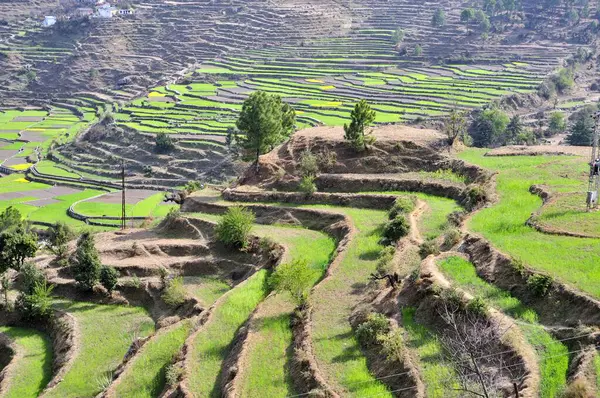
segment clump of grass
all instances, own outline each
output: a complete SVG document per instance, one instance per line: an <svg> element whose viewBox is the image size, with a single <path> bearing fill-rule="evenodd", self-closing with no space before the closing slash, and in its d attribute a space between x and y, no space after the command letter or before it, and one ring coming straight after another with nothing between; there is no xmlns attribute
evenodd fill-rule
<svg viewBox="0 0 600 398"><path fill-rule="evenodd" d="M171 307L175 308L181 305L185 302L186 296L186 290L185 290L183 277L175 277L167 282L167 284L163 291L161 296L164 302Z"/></svg>
<svg viewBox="0 0 600 398"><path fill-rule="evenodd" d="M235 206L227 209L226 213L222 216L217 224L215 231L218 240L230 246L240 248L244 248L247 246L249 236L255 217L253 213L249 210L239 206Z"/></svg>

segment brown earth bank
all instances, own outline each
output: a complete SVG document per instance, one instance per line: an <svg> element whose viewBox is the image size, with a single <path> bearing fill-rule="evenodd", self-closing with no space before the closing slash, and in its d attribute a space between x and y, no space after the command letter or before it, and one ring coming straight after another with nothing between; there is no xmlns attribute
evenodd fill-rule
<svg viewBox="0 0 600 398"><path fill-rule="evenodd" d="M454 173L464 178L467 183L487 183L493 174L483 169L448 156L450 148L445 137L434 130L419 129L401 125L392 125L373 128L373 133L378 139L367 151L357 152L343 139L344 133L342 127L321 127L302 130L295 133L289 141L267 154L261 157L258 166L248 168L238 181L238 185L256 185L265 188L276 188L284 190L297 187L301 173L300 164L303 154L308 151L316 156L322 178L338 175L383 174L399 174L424 171L433 172L444 170Z"/></svg>
<svg viewBox="0 0 600 398"><path fill-rule="evenodd" d="M322 231L336 239L337 247L334 257L327 270L326 277L331 274L341 260L354 233L354 229L349 219L343 215L327 211L308 209L302 209L253 204L246 206L255 214L257 223L266 225L277 224L297 225L309 229ZM295 312L292 319L293 351L291 362L291 374L296 390L303 394L310 394L321 397L335 397L339 396L327 383L319 371L312 347L311 308L308 306ZM245 330L241 329L235 344L236 349L232 353L227 366L222 368L221 383L225 385L229 394L235 394L235 378L237 374L239 364L235 365L230 364L239 360L249 331L246 326ZM227 209L228 205L205 202L206 198L192 196L187 198L182 207L183 212L201 212L211 214L223 214ZM178 390L184 394L189 394L183 382ZM313 289L318 288L318 283Z"/></svg>
<svg viewBox="0 0 600 398"><path fill-rule="evenodd" d="M494 284L500 288L509 292L520 300L526 305L531 307L540 315L540 322L546 325L560 325L574 327L581 325L594 326L600 326L600 301L590 297L574 289L555 280L551 284L546 295L542 297L534 295L526 283L529 277L538 273L526 268L495 248L483 238L469 233L458 250L467 254L470 260L475 266L478 275L486 281Z"/></svg>
<svg viewBox="0 0 600 398"><path fill-rule="evenodd" d="M69 314L59 310L55 310L49 320L42 322L34 322L26 320L18 313L13 311L9 312L2 310L0 313L0 325L15 326L35 329L49 336L52 344L52 378L49 383L45 386L44 393L56 386L62 379L69 369L75 357L77 349L77 328L75 318ZM2 380L6 375L9 370L8 363L0 367L4 369L0 373L0 392L2 392L3 385ZM7 348L0 348L0 361L7 357L3 354L9 354L8 348L15 346L11 346ZM0 334L0 346L9 339L4 335Z"/></svg>
<svg viewBox="0 0 600 398"><path fill-rule="evenodd" d="M464 309L472 298L467 295L459 295L460 301L455 303L455 292L448 283L432 266L435 261L434 255L424 260L419 278L415 280L408 278L398 296L398 303L402 306L408 305L416 307L415 320L433 330L440 336L453 335L457 331L442 318L441 314L445 313L444 305L449 305L457 322L457 330L471 330L473 326L466 317L462 318L468 311ZM495 331L496 339L485 344L485 353L480 357L486 359L486 355L500 360L485 360L485 367L496 371L495 382L497 391L504 396L510 396L514 393L513 381L518 380L519 393L524 397L536 397L539 386L539 381L536 375L537 365L535 357L527 354L515 338L508 336L511 334L505 322L493 312L477 315L482 320L489 322ZM497 363L503 363L500 368ZM516 373L519 377L515 378Z"/></svg>
<svg viewBox="0 0 600 398"><path fill-rule="evenodd" d="M96 244L102 264L112 266L121 274L116 291L109 295L101 286L90 292L81 291L73 277L70 266L57 266L52 256L39 256L36 260L37 265L44 269L49 280L55 287L54 291L57 295L80 301L88 301L107 304L126 304L142 306L149 310L150 314L159 326L165 326L186 318L198 315L205 310L202 304L194 297L187 297L184 303L174 308L167 305L162 298L164 283L160 277L163 269L170 275L194 276L205 275L217 276L234 286L245 280L260 268L271 266L276 259L272 258L275 251L267 252L260 248L258 238L253 238L249 250L244 252L233 251L213 239L215 224L196 219L182 219L166 220L154 230L133 230L125 233L119 232L103 233L96 235ZM72 242L69 247L74 250L76 243Z"/></svg>
<svg viewBox="0 0 600 398"><path fill-rule="evenodd" d="M5 394L8 387L8 383L6 381L10 371L10 366L14 359L17 354L17 349L15 343L6 335L0 332L0 394Z"/></svg>

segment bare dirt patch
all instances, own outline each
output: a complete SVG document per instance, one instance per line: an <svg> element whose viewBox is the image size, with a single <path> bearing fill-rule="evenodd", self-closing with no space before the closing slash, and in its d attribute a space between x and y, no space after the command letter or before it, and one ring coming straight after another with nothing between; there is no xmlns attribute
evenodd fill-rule
<svg viewBox="0 0 600 398"><path fill-rule="evenodd" d="M373 134L378 140L385 141L390 141L401 140L412 141L416 143L430 143L437 142L445 138L444 135L434 130L417 128L403 125L388 125L386 126L380 126L373 129ZM298 132L294 135L298 138L304 137L309 138L320 138L333 141L344 141L344 129L340 126L324 126L305 129Z"/></svg>
<svg viewBox="0 0 600 398"><path fill-rule="evenodd" d="M13 117L12 122L39 122L45 119L43 118L45 117L33 116L18 116L14 118Z"/></svg>
<svg viewBox="0 0 600 398"><path fill-rule="evenodd" d="M149 197L157 193L157 191L145 190L126 190L126 199L128 203L136 203ZM90 200L89 202L97 203L114 204L120 204L122 200L122 192L112 192Z"/></svg>

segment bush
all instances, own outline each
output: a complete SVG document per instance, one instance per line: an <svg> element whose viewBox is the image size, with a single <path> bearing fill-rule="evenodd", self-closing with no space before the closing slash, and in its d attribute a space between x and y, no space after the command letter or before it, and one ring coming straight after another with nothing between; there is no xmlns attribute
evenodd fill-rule
<svg viewBox="0 0 600 398"><path fill-rule="evenodd" d="M389 242L395 242L408 234L410 229L410 225L408 221L404 215L398 215L397 217L386 224L384 228L383 235L385 239Z"/></svg>
<svg viewBox="0 0 600 398"><path fill-rule="evenodd" d="M304 176L301 181L299 185L299 190L304 193L310 195L316 192L317 188L315 182L315 177L311 176Z"/></svg>
<svg viewBox="0 0 600 398"><path fill-rule="evenodd" d="M204 189L204 184L198 181L189 181L184 187L183 189L188 195L194 192Z"/></svg>
<svg viewBox="0 0 600 398"><path fill-rule="evenodd" d="M482 316L486 315L488 311L488 307L486 302L481 298L479 297L475 297L475 298L469 301L466 308L469 311L474 314Z"/></svg>
<svg viewBox="0 0 600 398"><path fill-rule="evenodd" d="M315 176L319 173L319 169L317 157L313 154L307 149L302 154L300 160L300 168L302 177L311 176Z"/></svg>
<svg viewBox="0 0 600 398"><path fill-rule="evenodd" d="M457 229L449 229L444 235L444 245L446 248L450 248L454 246L460 242L461 238L461 234L459 230Z"/></svg>
<svg viewBox="0 0 600 398"><path fill-rule="evenodd" d="M31 263L25 263L21 269L20 272L23 278L22 283L23 288L22 291L26 294L32 294L34 289L36 285L42 284L46 282L46 278L44 274L41 270L37 268L35 264Z"/></svg>
<svg viewBox="0 0 600 398"><path fill-rule="evenodd" d="M466 216L466 213L463 211L454 211L448 215L448 222L452 225L456 227L460 227Z"/></svg>
<svg viewBox="0 0 600 398"><path fill-rule="evenodd" d="M110 293L114 290L118 282L119 273L114 267L106 266L102 266L100 270L100 282L105 289Z"/></svg>
<svg viewBox="0 0 600 398"><path fill-rule="evenodd" d="M511 264L513 268L521 277L525 276L526 272L526 268L525 265L522 260L513 258L511 260Z"/></svg>
<svg viewBox="0 0 600 398"><path fill-rule="evenodd" d="M381 275L385 275L391 273L391 263L395 254L396 249L392 246L388 246L383 248L379 256L377 263L377 272Z"/></svg>
<svg viewBox="0 0 600 398"><path fill-rule="evenodd" d="M317 155L317 162L320 170L327 172L331 170L337 163L337 154L331 151L327 148L326 148Z"/></svg>
<svg viewBox="0 0 600 398"><path fill-rule="evenodd" d="M389 321L383 314L377 313L370 313L365 321L358 326L356 330L356 335L361 344L365 346L370 346L377 343L380 336L387 334L390 330Z"/></svg>
<svg viewBox="0 0 600 398"><path fill-rule="evenodd" d="M68 253L68 241L74 237L74 233L71 229L66 223L62 222L58 222L51 227L50 232L50 248L53 253L60 259L65 259Z"/></svg>
<svg viewBox="0 0 600 398"><path fill-rule="evenodd" d="M167 386L173 387L176 386L180 379L183 374L183 368L181 365L177 364L171 364L166 367L165 374L165 378Z"/></svg>
<svg viewBox="0 0 600 398"><path fill-rule="evenodd" d="M420 245L419 250L419 254L421 258L425 258L429 256L430 255L438 255L440 252L436 239L432 238L428 239Z"/></svg>
<svg viewBox="0 0 600 398"><path fill-rule="evenodd" d="M294 260L293 262L283 264L277 267L276 271L272 274L269 280L269 284L273 290L281 292L288 291L297 305L301 306L305 304L314 280L314 271L311 269L306 260Z"/></svg>
<svg viewBox="0 0 600 398"><path fill-rule="evenodd" d="M173 140L170 136L165 133L159 132L155 137L155 147L157 153L167 153L173 151L175 148L175 144Z"/></svg>
<svg viewBox="0 0 600 398"><path fill-rule="evenodd" d="M237 206L235 207L230 207L221 218L218 223L215 230L218 240L230 246L241 248L245 248L248 243L248 238L255 218L254 214L250 211L241 207Z"/></svg>
<svg viewBox="0 0 600 398"><path fill-rule="evenodd" d="M388 213L389 219L392 220L396 218L400 214L405 214L409 213L413 211L415 206L415 202L416 202L414 197L408 197L402 196L397 198L394 202L394 204Z"/></svg>
<svg viewBox="0 0 600 398"><path fill-rule="evenodd" d="M73 266L73 271L75 279L81 288L85 290L92 290L99 279L100 267L100 261L99 254L95 246L93 235L88 232L84 232L79 239L77 244L75 264Z"/></svg>
<svg viewBox="0 0 600 398"><path fill-rule="evenodd" d="M533 274L528 278L527 282L527 286L533 291L536 296L542 297L546 295L553 281L551 277L546 275L540 274Z"/></svg>
<svg viewBox="0 0 600 398"><path fill-rule="evenodd" d="M382 345L381 351L383 355L385 355L387 361L392 363L396 362L403 363L404 355L404 338L401 330L397 328L385 334L378 336L377 341Z"/></svg>
<svg viewBox="0 0 600 398"><path fill-rule="evenodd" d="M22 312L24 319L31 320L41 321L49 319L52 314L52 296L53 286L49 285L45 282L35 284L31 294L21 293L17 299L16 303L16 307L18 311Z"/></svg>
<svg viewBox="0 0 600 398"><path fill-rule="evenodd" d="M473 185L467 188L467 192L466 205L470 208L474 208L487 200L487 194L485 190L482 186L478 185Z"/></svg>
<svg viewBox="0 0 600 398"><path fill-rule="evenodd" d="M162 294L162 298L165 303L169 306L175 308L181 305L185 302L186 290L185 292L184 281L182 277L177 277L170 280L164 290Z"/></svg>

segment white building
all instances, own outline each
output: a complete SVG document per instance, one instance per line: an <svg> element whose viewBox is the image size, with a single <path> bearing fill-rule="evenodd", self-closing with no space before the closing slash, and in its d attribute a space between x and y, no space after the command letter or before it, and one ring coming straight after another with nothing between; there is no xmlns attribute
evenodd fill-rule
<svg viewBox="0 0 600 398"><path fill-rule="evenodd" d="M119 9L118 12L119 15L132 15L134 14L134 10L132 9Z"/></svg>
<svg viewBox="0 0 600 398"><path fill-rule="evenodd" d="M41 25L44 27L49 27L55 24L56 22L56 17L54 16L45 16L45 18Z"/></svg>
<svg viewBox="0 0 600 398"><path fill-rule="evenodd" d="M98 17L103 18L112 18L113 14L116 12L116 8L107 3L97 7L97 11Z"/></svg>

